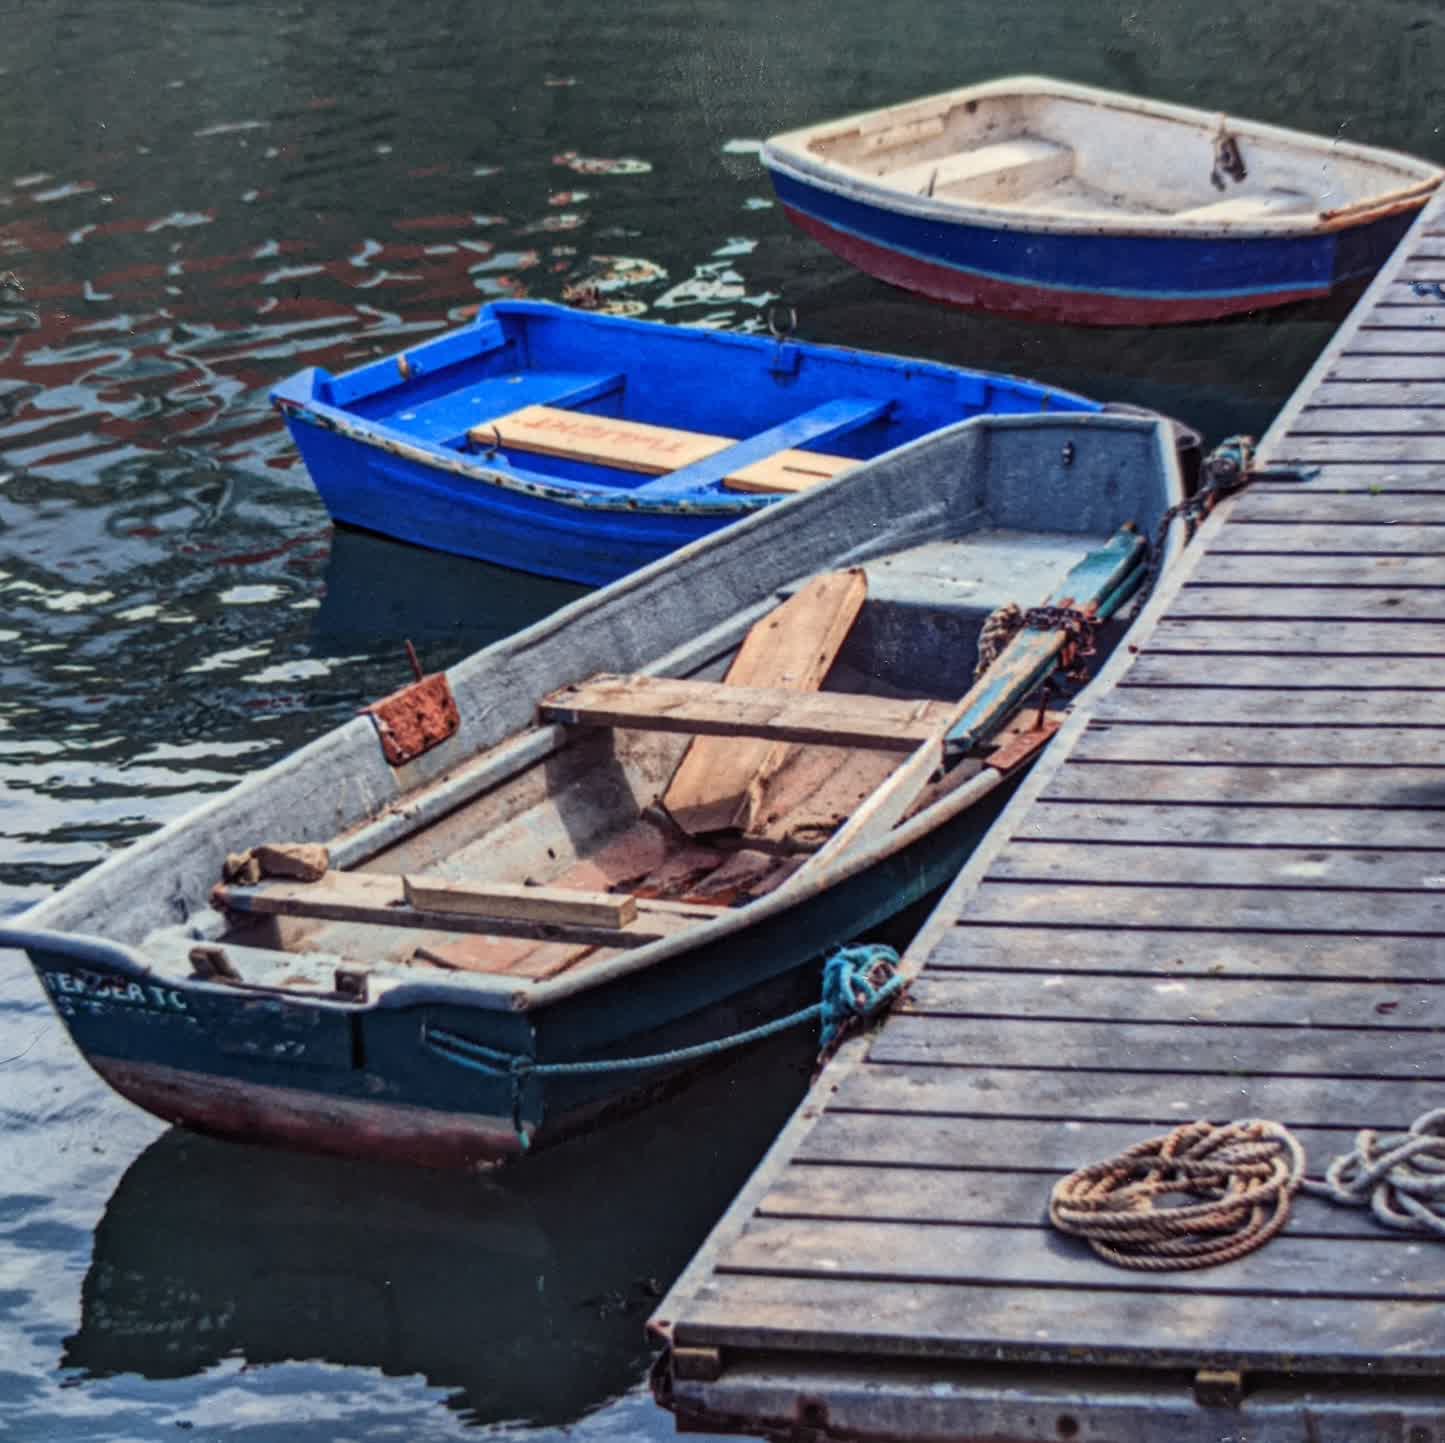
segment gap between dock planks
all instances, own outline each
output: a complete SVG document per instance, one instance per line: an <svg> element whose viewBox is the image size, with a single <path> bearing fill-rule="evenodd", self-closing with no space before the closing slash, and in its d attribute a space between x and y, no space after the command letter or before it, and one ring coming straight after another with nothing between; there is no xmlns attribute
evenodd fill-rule
<svg viewBox="0 0 1445 1443"><path fill-rule="evenodd" d="M1320 467L1305 484L1257 486L1218 508L1145 611L1133 658L1117 654L1006 814L964 871L903 961L912 992L879 1032L846 1044L664 1306L679 1345L765 1349L780 1369L800 1347L847 1355L1049 1360L1128 1364L1438 1374L1445 1362L1444 1275L1419 1273L1429 1243L1374 1227L1368 1216L1300 1198L1289 1230L1256 1255L1201 1274L1132 1275L1109 1267L1043 1224L1050 1181L1069 1169L1194 1117L1273 1116L1299 1130L1317 1166L1363 1126L1398 1128L1445 1097L1440 1040L1445 922L1445 535L1445 312L1401 304L1402 249L1265 438L1263 461Z"/></svg>

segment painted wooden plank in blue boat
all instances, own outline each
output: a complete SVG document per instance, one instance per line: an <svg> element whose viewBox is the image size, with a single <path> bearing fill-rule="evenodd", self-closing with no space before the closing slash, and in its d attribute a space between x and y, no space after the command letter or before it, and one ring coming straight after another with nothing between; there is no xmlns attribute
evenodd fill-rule
<svg viewBox="0 0 1445 1443"><path fill-rule="evenodd" d="M772 137L761 154L787 215L804 231L868 274L951 304L1078 324L1157 324L1205 319L1319 297L1367 278L1379 269L1443 175L1426 161L1398 153L1042 77L1018 75Z"/></svg>
<svg viewBox="0 0 1445 1443"><path fill-rule="evenodd" d="M608 582L678 547L775 503L777 495L723 484L730 473L784 451L800 449L861 463L976 415L1099 410L1098 404L1065 391L1006 376L838 348L618 318L536 302L497 302L482 308L475 322L339 376L311 368L287 379L272 394L324 503L336 521L494 563L589 584ZM508 444L493 426L526 407L537 405L733 441L731 448L652 480L579 452L543 454Z"/></svg>

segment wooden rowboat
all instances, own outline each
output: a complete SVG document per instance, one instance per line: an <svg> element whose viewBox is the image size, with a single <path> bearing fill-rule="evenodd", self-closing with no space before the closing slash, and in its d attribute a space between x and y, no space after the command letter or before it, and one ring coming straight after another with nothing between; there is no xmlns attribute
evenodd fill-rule
<svg viewBox="0 0 1445 1443"><path fill-rule="evenodd" d="M477 1166L553 1140L653 1090L677 1069L618 1070L624 1060L721 1040L778 1013L784 984L820 956L949 880L988 819L983 803L1047 741L1055 721L1025 699L1143 581L1148 536L1182 494L1172 433L1162 421L1112 415L981 417L858 468L645 569L391 698L125 852L0 929L0 944L25 948L78 1046L112 1087L164 1118L230 1136L439 1165ZM983 622L1009 602L1027 609L1013 638L974 679Z"/></svg>
<svg viewBox="0 0 1445 1443"><path fill-rule="evenodd" d="M605 583L780 499L927 434L977 415L1097 410L1099 405L1071 393L1007 376L814 344L619 318L537 302L499 302L483 307L474 323L341 375L310 368L286 380L272 393L323 501L337 522L516 569L588 584Z"/></svg>
<svg viewBox="0 0 1445 1443"><path fill-rule="evenodd" d="M794 223L861 270L893 284L956 305L1076 324L1145 325L1206 319L1316 298L1369 277L1380 267L1442 177L1440 168L1403 154L1124 94L1019 75L778 135L761 152L779 197Z"/></svg>

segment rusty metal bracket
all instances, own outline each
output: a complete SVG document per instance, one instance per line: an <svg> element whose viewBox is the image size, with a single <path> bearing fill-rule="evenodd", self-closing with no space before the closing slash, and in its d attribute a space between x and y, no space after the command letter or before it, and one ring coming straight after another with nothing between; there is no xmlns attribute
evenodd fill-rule
<svg viewBox="0 0 1445 1443"><path fill-rule="evenodd" d="M1063 716L1060 712L1047 711L1029 729L1003 733L998 748L982 757L985 765L1006 775L1030 760L1053 736L1062 724Z"/></svg>
<svg viewBox="0 0 1445 1443"><path fill-rule="evenodd" d="M424 675L412 644L408 641L405 646L417 680L363 709L361 714L372 717L386 760L391 766L400 766L411 761L455 734L460 724L459 712L445 673Z"/></svg>

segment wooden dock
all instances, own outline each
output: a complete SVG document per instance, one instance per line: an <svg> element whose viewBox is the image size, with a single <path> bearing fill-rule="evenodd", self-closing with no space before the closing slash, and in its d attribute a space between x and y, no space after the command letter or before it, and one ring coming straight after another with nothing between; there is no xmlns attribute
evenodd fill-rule
<svg viewBox="0 0 1445 1443"><path fill-rule="evenodd" d="M1151 602L1128 650L1117 653L907 955L912 991L881 1029L844 1047L653 1320L670 1345L659 1387L681 1426L803 1440L982 1440L1037 1443L1441 1443L1445 1438L1445 1240L1385 1230L1366 1212L1301 1194L1285 1233L1246 1258L1209 1270L1149 1274L1117 1269L1047 1225L1048 1193L1059 1175L1188 1121L1259 1117L1285 1122L1305 1145L1314 1175L1365 1126L1398 1132L1445 1097L1445 196L1433 201L1264 439L1262 461L1320 468L1306 483L1259 483L1217 509Z"/></svg>

